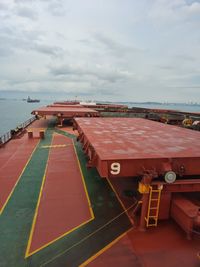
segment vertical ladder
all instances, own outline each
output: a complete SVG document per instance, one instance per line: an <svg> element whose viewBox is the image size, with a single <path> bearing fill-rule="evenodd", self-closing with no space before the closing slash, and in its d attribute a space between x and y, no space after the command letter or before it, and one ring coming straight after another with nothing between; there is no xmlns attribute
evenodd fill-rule
<svg viewBox="0 0 200 267"><path fill-rule="evenodd" d="M161 192L162 188L153 189L153 187L151 186L149 186L149 201L147 215L145 218L146 222L146 226L148 227L153 226L157 226L159 210L160 202Z"/></svg>

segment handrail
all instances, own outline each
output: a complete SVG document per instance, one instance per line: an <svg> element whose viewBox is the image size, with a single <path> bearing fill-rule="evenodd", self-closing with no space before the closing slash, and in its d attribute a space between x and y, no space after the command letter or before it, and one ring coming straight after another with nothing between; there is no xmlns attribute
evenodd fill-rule
<svg viewBox="0 0 200 267"><path fill-rule="evenodd" d="M10 131L0 136L0 147L11 139L12 139L12 136L11 131L13 130L10 130ZM30 118L24 122L20 124L16 127L16 131L17 129L22 130L24 129L34 121L36 120L36 117L32 117Z"/></svg>

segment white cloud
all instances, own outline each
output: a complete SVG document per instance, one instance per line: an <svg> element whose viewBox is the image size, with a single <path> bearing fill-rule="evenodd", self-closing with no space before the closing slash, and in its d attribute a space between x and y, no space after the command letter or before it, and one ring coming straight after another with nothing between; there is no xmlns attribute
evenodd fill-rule
<svg viewBox="0 0 200 267"><path fill-rule="evenodd" d="M200 2L189 0L144 0L138 1L104 0L100 1L88 0L61 1L57 0L1 0L0 7L0 90L5 90L58 91L90 95L110 100L135 100L146 101L150 100L161 101L186 101L189 94L197 101L200 96L199 90L200 50L199 44L200 40Z"/></svg>
<svg viewBox="0 0 200 267"><path fill-rule="evenodd" d="M196 1L188 2L185 0L156 0L158 1L153 1L153 3L148 13L148 16L153 19L157 19L161 21L161 22L165 21L167 23L173 23L176 21L192 20L195 19L195 15L199 15L200 13L200 5L199 1Z"/></svg>
<svg viewBox="0 0 200 267"><path fill-rule="evenodd" d="M55 0L51 0L50 2L49 0L48 8L47 8L50 13L54 16L64 16L66 13L65 5L64 5L63 1L59 0L60 1Z"/></svg>
<svg viewBox="0 0 200 267"><path fill-rule="evenodd" d="M98 65L96 66L93 65L89 66L83 66L62 65L64 66L55 67L51 67L49 72L56 76L71 76L77 80L77 79L81 79L81 77L92 77L98 80L106 81L110 83L115 83L120 80L124 80L126 79L131 75L126 71L125 71L118 69L104 68L106 67Z"/></svg>
<svg viewBox="0 0 200 267"><path fill-rule="evenodd" d="M19 16L33 20L36 20L38 17L38 15L36 11L32 8L25 6L19 6L21 7L16 7L15 10L15 14Z"/></svg>

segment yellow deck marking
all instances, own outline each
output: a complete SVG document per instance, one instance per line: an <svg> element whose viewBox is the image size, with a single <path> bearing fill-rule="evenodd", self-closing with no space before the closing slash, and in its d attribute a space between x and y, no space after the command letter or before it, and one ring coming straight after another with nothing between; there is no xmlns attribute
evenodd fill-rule
<svg viewBox="0 0 200 267"><path fill-rule="evenodd" d="M93 220L93 218L90 218L90 219L73 228L67 232L56 238L49 242L37 249L30 253L29 252L29 251L26 252L25 257L26 258L27 258L32 255L43 249L48 246L54 243L60 239L66 236L72 232L76 230L89 222ZM34 232L34 229L33 230ZM30 244L31 246L31 243ZM30 250L30 247L29 248Z"/></svg>
<svg viewBox="0 0 200 267"><path fill-rule="evenodd" d="M80 265L78 266L80 267L84 267L88 265L88 264L94 260L99 256L109 249L110 248L121 239L129 232L133 229L132 228L128 230L119 236L107 245L100 250L95 254L89 258L84 262Z"/></svg>
<svg viewBox="0 0 200 267"><path fill-rule="evenodd" d="M45 145L40 147L43 148L60 148L70 146L72 145L61 144L59 145Z"/></svg>
<svg viewBox="0 0 200 267"><path fill-rule="evenodd" d="M25 254L25 258L26 258L32 254L29 255L29 252L32 240L34 230L36 222L37 214L38 214L38 210L41 198L44 185L45 180L46 178L46 174L49 158L50 154L50 150L49 149L47 161L44 173L44 176L43 177L41 186L38 199L35 211L33 220L30 233L27 246ZM51 144L52 144L53 138L52 136Z"/></svg>
<svg viewBox="0 0 200 267"><path fill-rule="evenodd" d="M29 252L32 240L34 230L36 222L39 206L41 198L44 185L46 178L46 173L48 165L50 153L50 149L49 152L47 162L45 170L45 175L44 173L42 184L41 186L37 204L35 212L31 229L27 247L25 255L25 258L27 258L32 255L43 249L53 243L67 235L86 224L91 221L95 218L91 206L90 201L85 183L78 157L75 149L73 139L72 141L73 145L77 159L81 175L84 187L84 188L88 202L91 218L88 220L87 220L79 225L66 232L60 236L47 243L34 251L30 253L31 252ZM51 143L52 144L54 136L58 134L53 134L52 140ZM49 147L53 147L52 145ZM67 136L62 135L65 137Z"/></svg>
<svg viewBox="0 0 200 267"><path fill-rule="evenodd" d="M114 188L112 184L108 178L105 179L108 181L108 182L111 188L115 194L123 209L126 213L126 214L128 217L131 223L132 224L133 224L132 220L129 214L128 213L126 208L120 198L118 194Z"/></svg>
<svg viewBox="0 0 200 267"><path fill-rule="evenodd" d="M87 199L90 212L92 219L94 219L95 218L91 204L91 203L87 189L84 176L82 172L82 170L79 159L77 153L76 148L75 150L74 140L72 139L74 151L75 152L78 164L81 175L82 181L84 186L84 190L86 194Z"/></svg>
<svg viewBox="0 0 200 267"><path fill-rule="evenodd" d="M127 210L123 211L119 214L113 218L111 219L103 225L98 228L83 238L81 240L74 244L70 247L65 250L64 250L49 260L41 264L40 267L45 266L49 263L66 253L75 247L79 245L88 239L93 236L97 233L101 231L103 229L108 225L119 218L121 216L129 210L135 206L135 202L134 204L130 206ZM132 229L132 226L130 229L125 232L126 233Z"/></svg>
<svg viewBox="0 0 200 267"><path fill-rule="evenodd" d="M30 156L23 169L15 184L7 198L4 204L0 210L0 215L2 214L5 208L5 207L7 204L17 185L20 180L20 179L24 172L32 157L36 149L37 148L40 141L40 139L36 144L36 145Z"/></svg>
<svg viewBox="0 0 200 267"><path fill-rule="evenodd" d="M27 130L30 131L36 130L41 131L46 131L46 128L34 128L30 127L32 128L27 127Z"/></svg>

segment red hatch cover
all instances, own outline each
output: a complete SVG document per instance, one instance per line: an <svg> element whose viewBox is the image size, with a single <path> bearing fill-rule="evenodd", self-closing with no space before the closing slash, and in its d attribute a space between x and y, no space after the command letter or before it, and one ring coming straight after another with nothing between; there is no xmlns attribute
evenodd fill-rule
<svg viewBox="0 0 200 267"><path fill-rule="evenodd" d="M147 170L155 171L159 175L164 175L167 171L172 171L179 175L200 175L200 133L196 131L186 129L175 126L168 125L140 118L76 118L75 123L78 130L83 147L90 159L89 164L96 167L102 177L124 177L141 175Z"/></svg>

